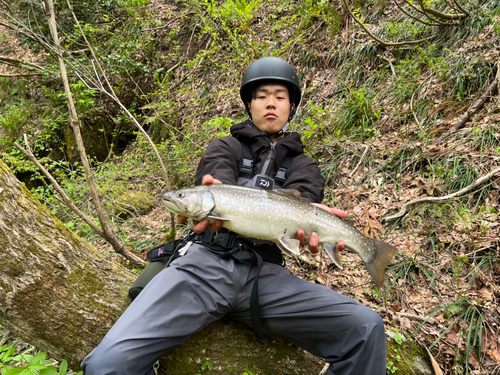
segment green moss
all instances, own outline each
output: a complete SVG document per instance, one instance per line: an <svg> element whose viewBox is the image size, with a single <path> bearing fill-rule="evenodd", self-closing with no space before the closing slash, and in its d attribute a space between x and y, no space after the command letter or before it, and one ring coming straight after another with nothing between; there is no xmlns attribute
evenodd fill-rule
<svg viewBox="0 0 500 375"><path fill-rule="evenodd" d="M196 374L201 372L202 363L208 361L214 365L211 374L228 374L231 370L235 374L241 374L245 368L259 375L291 374L300 375L317 375L324 365L324 361L309 354L304 354L303 350L282 340L268 336L264 336L264 345L259 344L255 339L253 331L247 327L226 318L213 323L202 331L194 335L183 345L162 358L162 365L174 374Z"/></svg>
<svg viewBox="0 0 500 375"><path fill-rule="evenodd" d="M150 194L145 192L137 191L129 191L117 197L116 204L116 214L122 217L126 217L132 214L143 215L147 213L154 207L155 203L154 197Z"/></svg>
<svg viewBox="0 0 500 375"><path fill-rule="evenodd" d="M387 368L389 374L402 375L421 375L432 374L432 366L425 349L408 338L405 337L404 333L398 333L394 331L388 331L387 350Z"/></svg>

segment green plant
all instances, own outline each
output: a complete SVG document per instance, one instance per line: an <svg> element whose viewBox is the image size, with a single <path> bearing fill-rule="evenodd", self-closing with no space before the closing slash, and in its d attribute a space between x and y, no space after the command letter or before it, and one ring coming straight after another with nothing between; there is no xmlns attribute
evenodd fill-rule
<svg viewBox="0 0 500 375"><path fill-rule="evenodd" d="M211 371L213 368L213 363L212 363L208 360L207 360L202 364L201 369L203 371L207 370ZM197 375L201 375L200 373Z"/></svg>
<svg viewBox="0 0 500 375"><path fill-rule="evenodd" d="M395 354L390 354L391 360L386 363L387 374L394 374L398 369L397 364L400 360L401 362L401 357L399 354L399 348L395 348L397 349L393 349L394 353ZM394 333L393 339L399 346L402 345L403 340L402 336L398 333Z"/></svg>
<svg viewBox="0 0 500 375"><path fill-rule="evenodd" d="M464 345L463 352L465 357L462 363L467 374L470 374L470 363L469 359L473 352L480 364L482 360L482 351L483 335L488 329L484 318L487 313L487 306L479 301L471 301L462 296L460 296L458 301L444 304L433 311L432 316L442 312L446 321L438 338L430 345L429 349L432 349L453 327L457 332L457 342L455 346L457 353L462 352L462 342ZM460 357L458 354L454 361L456 366Z"/></svg>
<svg viewBox="0 0 500 375"><path fill-rule="evenodd" d="M0 361L1 375L59 375L74 374L72 371L68 371L68 365L66 360L63 360L60 365L56 367L53 360L47 359L47 352L39 352L37 355L31 354L35 349L33 346L21 353L17 353L17 349L11 345L5 345L0 348ZM74 375L83 375L83 371L81 371Z"/></svg>
<svg viewBox="0 0 500 375"><path fill-rule="evenodd" d="M349 137L352 139L364 139L376 135L377 131L375 126L381 114L381 109L373 110L373 96L369 94L365 86L360 89L350 88L347 93L347 96L337 112L337 116L334 121L333 126L333 130L338 137L342 138Z"/></svg>

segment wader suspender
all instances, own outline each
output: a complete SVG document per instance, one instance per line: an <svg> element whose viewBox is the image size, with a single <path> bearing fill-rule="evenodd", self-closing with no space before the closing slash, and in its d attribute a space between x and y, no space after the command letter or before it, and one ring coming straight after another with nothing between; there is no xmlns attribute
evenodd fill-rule
<svg viewBox="0 0 500 375"><path fill-rule="evenodd" d="M239 138L237 138L240 142L242 149L243 159L242 166L239 171L238 178L243 178L249 180L254 176L256 168L254 168L253 158L248 144L244 142ZM293 156L286 156L282 161L277 171L273 177L275 182L274 188L278 189L282 187L286 178L286 175L288 168L293 160Z"/></svg>

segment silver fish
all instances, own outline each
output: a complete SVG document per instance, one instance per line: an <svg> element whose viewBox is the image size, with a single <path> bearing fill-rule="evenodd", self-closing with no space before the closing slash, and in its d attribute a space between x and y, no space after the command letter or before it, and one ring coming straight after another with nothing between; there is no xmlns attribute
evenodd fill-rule
<svg viewBox="0 0 500 375"><path fill-rule="evenodd" d="M275 242L282 252L300 255L300 241L294 238L299 229L303 229L307 237L313 232L317 232L320 243L337 266L342 269L342 261L336 246L338 242L343 241L348 249L359 255L364 262L373 280L379 287L383 286L386 267L397 251L397 247L365 236L350 224L327 211L300 200L300 192L293 190L275 190L271 191L233 185L213 184L163 193L162 200L169 211L196 220L222 220L225 228L248 237Z"/></svg>

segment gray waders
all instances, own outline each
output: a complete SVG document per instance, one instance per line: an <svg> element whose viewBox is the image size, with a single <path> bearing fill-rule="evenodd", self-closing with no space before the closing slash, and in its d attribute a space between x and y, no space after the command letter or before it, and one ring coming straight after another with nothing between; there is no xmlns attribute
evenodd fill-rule
<svg viewBox="0 0 500 375"><path fill-rule="evenodd" d="M224 259L209 251L203 245L193 244L185 255L173 261L170 266L154 277L114 325L96 349L81 363L86 375L152 375L154 362L163 355L181 345L192 335L225 315L252 328L250 299L257 268L249 264L240 262L233 258ZM259 302L263 333L282 338L331 363L329 375L385 375L385 339L383 322L379 315L369 308L326 287L298 278L279 265L263 262L259 277ZM280 375L276 374L257 374L262 375Z"/></svg>

